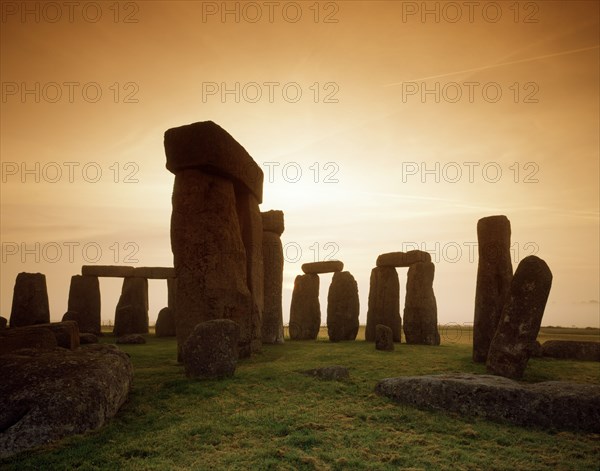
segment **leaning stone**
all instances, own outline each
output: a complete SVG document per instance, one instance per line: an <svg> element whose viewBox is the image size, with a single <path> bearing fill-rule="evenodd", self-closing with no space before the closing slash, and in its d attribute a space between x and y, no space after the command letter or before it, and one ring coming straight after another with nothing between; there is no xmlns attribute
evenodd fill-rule
<svg viewBox="0 0 600 471"><path fill-rule="evenodd" d="M341 272L344 266L343 262L335 260L331 260L329 261L324 261L318 262L306 263L301 266L302 271L306 274L317 274L326 273Z"/></svg>
<svg viewBox="0 0 600 471"><path fill-rule="evenodd" d="M290 338L293 340L316 340L320 329L321 316L319 300L319 277L315 274L307 274L303 275L298 275L295 280L290 309L290 321L289 326Z"/></svg>
<svg viewBox="0 0 600 471"><path fill-rule="evenodd" d="M6 329L7 328L7 324L8 322L6 318L2 317L0 317L0 330Z"/></svg>
<svg viewBox="0 0 600 471"><path fill-rule="evenodd" d="M261 334L262 342L268 344L280 344L284 342L283 320L282 295L284 260L282 243L280 237L276 233L270 232L263 232L263 256L264 278L264 307L261 330Z"/></svg>
<svg viewBox="0 0 600 471"><path fill-rule="evenodd" d="M581 341L551 340L545 342L541 347L543 356L561 359L570 359L582 361L600 361L600 342Z"/></svg>
<svg viewBox="0 0 600 471"><path fill-rule="evenodd" d="M134 276L134 267L128 266L95 265L83 265L81 271L83 276L110 277L114 277L121 278L130 277Z"/></svg>
<svg viewBox="0 0 600 471"><path fill-rule="evenodd" d="M148 333L149 329L148 308L148 281L143 278L128 277L124 279L121 294L116 308L115 317L115 322L113 330L114 335L118 337L129 334L143 334Z"/></svg>
<svg viewBox="0 0 600 471"><path fill-rule="evenodd" d="M85 344L95 344L99 342L98 338L96 335L89 333L81 333L80 336L80 344L84 345Z"/></svg>
<svg viewBox="0 0 600 471"><path fill-rule="evenodd" d="M478 250L479 257L476 287L473 335L473 361L478 362L486 362L491 342L499 323L503 307L507 297L513 275L510 248L511 229L510 222L505 216L491 216L480 219L477 224Z"/></svg>
<svg viewBox="0 0 600 471"><path fill-rule="evenodd" d="M127 334L129 335L120 336L116 341L117 344L144 344L146 343L146 339L141 335L137 334Z"/></svg>
<svg viewBox="0 0 600 471"><path fill-rule="evenodd" d="M38 273L27 273L23 272L18 274L15 282L10 319L10 324L11 328L38 324L49 323L50 319L48 296L45 275Z"/></svg>
<svg viewBox="0 0 600 471"><path fill-rule="evenodd" d="M440 345L440 337L437 324L437 307L436 300L433 289L433 284L435 269L435 265L431 262L418 262L411 265L408 270L403 325L406 343L411 344L436 345Z"/></svg>
<svg viewBox="0 0 600 471"><path fill-rule="evenodd" d="M336 365L331 365L333 366L328 366L299 372L305 375L315 377L324 380L335 380L337 381L347 379L349 378L349 373L348 368L342 366Z"/></svg>
<svg viewBox="0 0 600 471"><path fill-rule="evenodd" d="M285 229L284 222L284 215L283 211L277 210L272 210L265 212L261 212L263 228L264 232L271 232L281 236Z"/></svg>
<svg viewBox="0 0 600 471"><path fill-rule="evenodd" d="M481 417L492 420L510 422L518 425L600 433L600 385L554 381L531 384L521 383L505 378L487 375L463 374L446 374L440 375L388 378L380 381L375 388L377 393L401 403L425 409L435 409L455 412L461 415Z"/></svg>
<svg viewBox="0 0 600 471"><path fill-rule="evenodd" d="M239 326L233 321L226 319L216 319L198 324L186 341L182 352L186 375L191 378L202 379L219 378L233 376L237 365L238 357L238 348Z"/></svg>
<svg viewBox="0 0 600 471"><path fill-rule="evenodd" d="M75 351L58 348L53 350L25 350L2 356L0 362L0 434L0 457L4 458L35 447L48 444L70 435L78 434L101 427L114 416L127 398L133 381L133 369L130 359L125 353L110 345L91 345Z"/></svg>
<svg viewBox="0 0 600 471"><path fill-rule="evenodd" d="M373 342L376 340L375 331L376 325L380 324L385 325L391 328L394 342L400 342L401 338L402 322L399 311L399 304L400 292L398 275L395 268L391 267L374 267L371 271L366 330L365 335L366 341Z"/></svg>
<svg viewBox="0 0 600 471"><path fill-rule="evenodd" d="M155 327L155 335L158 337L174 337L176 334L176 325L175 321L174 312L172 308L166 307L159 311Z"/></svg>
<svg viewBox="0 0 600 471"><path fill-rule="evenodd" d="M42 328L23 327L21 328L7 329L0 332L0 356L21 349L52 349L57 347L57 338L50 329Z"/></svg>
<svg viewBox="0 0 600 471"><path fill-rule="evenodd" d="M431 262L431 255L427 252L416 250L405 252L392 252L379 255L376 261L376 267L408 267L415 263L424 262Z"/></svg>
<svg viewBox="0 0 600 471"><path fill-rule="evenodd" d="M81 332L87 332L96 334L101 331L101 302L100 289L98 277L90 276L75 275L71 277L71 281L68 300L68 311L70 314L69 320L76 320ZM66 320L63 316L63 320Z"/></svg>
<svg viewBox="0 0 600 471"><path fill-rule="evenodd" d="M355 340L359 327L359 305L358 286L356 281L349 271L334 273L328 294L327 317L327 326L329 339L333 342L348 340Z"/></svg>
<svg viewBox="0 0 600 471"><path fill-rule="evenodd" d="M552 282L552 274L547 264L536 256L528 256L520 262L511 283L509 292L496 333L491 343L486 364L487 372L516 379L522 377L531 353L531 345L537 338Z"/></svg>
<svg viewBox="0 0 600 471"><path fill-rule="evenodd" d="M392 329L385 325L377 324L375 330L375 347L377 350L388 351L393 351L395 347L394 346Z"/></svg>
<svg viewBox="0 0 600 471"><path fill-rule="evenodd" d="M169 279L175 277L175 269L171 267L136 267L133 272L133 276L142 278L151 279Z"/></svg>

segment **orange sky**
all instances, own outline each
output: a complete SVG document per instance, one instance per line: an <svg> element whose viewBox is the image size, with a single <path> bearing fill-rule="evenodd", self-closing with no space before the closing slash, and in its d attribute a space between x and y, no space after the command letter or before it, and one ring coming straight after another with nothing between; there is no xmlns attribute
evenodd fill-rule
<svg viewBox="0 0 600 471"><path fill-rule="evenodd" d="M369 274L379 253L420 247L431 252L436 266L435 290L440 324L472 323L477 259L472 254L478 218L505 213L512 222L513 266L532 252L546 260L555 276L543 325L599 326L599 2L476 2L471 9L462 2L225 2L225 17L222 2L83 2L72 10L62 2L2 2L0 75L2 84L0 157L2 162L0 236L4 255L0 267L0 314L9 318L15 276L22 271L46 273L52 320L59 320L66 309L69 280L86 262L171 266L169 230L173 176L164 168L163 132L169 127L211 119L226 129L247 149L266 174L262 210L280 209L285 212L284 322L288 320L292 286L301 264L334 254L358 280L362 323L366 321ZM103 320L113 319L121 281L102 279ZM150 282L151 322L166 303L166 282ZM321 276L321 302L323 323L330 276ZM402 298L406 274L400 269Z"/></svg>

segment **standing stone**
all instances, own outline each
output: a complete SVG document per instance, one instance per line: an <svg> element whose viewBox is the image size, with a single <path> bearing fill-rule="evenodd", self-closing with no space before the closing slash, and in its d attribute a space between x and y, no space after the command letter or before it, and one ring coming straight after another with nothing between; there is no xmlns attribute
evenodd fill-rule
<svg viewBox="0 0 600 471"><path fill-rule="evenodd" d="M280 344L284 342L282 303L283 272L284 264L283 248L280 236L284 229L283 211L269 211L261 213L263 222L263 238L262 242L263 248L264 288L264 306L261 332L262 342L269 344Z"/></svg>
<svg viewBox="0 0 600 471"><path fill-rule="evenodd" d="M401 338L402 322L399 310L399 302L400 292L398 275L395 268L391 267L376 267L371 270L366 330L365 335L366 340L372 342L376 340L375 329L377 324L387 325L392 331L394 342L400 342Z"/></svg>
<svg viewBox="0 0 600 471"><path fill-rule="evenodd" d="M392 330L387 326L381 324L377 324L375 330L375 346L377 350L388 351L394 351L393 335Z"/></svg>
<svg viewBox="0 0 600 471"><path fill-rule="evenodd" d="M176 304L175 306L176 301L177 283L177 278L167 278L167 283L168 299L167 306L170 308L174 310L176 309Z"/></svg>
<svg viewBox="0 0 600 471"><path fill-rule="evenodd" d="M130 334L143 334L148 333L149 324L148 313L148 281L143 278L124 278L121 295L116 308L115 321L113 332L115 336L119 337Z"/></svg>
<svg viewBox="0 0 600 471"><path fill-rule="evenodd" d="M473 361L478 362L486 362L490 344L498 326L505 301L509 290L512 277L512 266L510 250L510 243L511 231L510 222L506 216L491 216L480 219L477 225L478 247L479 258L477 276L473 336Z"/></svg>
<svg viewBox="0 0 600 471"><path fill-rule="evenodd" d="M159 311L155 327L155 335L158 337L172 337L176 335L176 328L174 314L174 310L168 307L165 307Z"/></svg>
<svg viewBox="0 0 600 471"><path fill-rule="evenodd" d="M2 317L0 317L0 330L3 330L7 328L7 324L8 322L6 318Z"/></svg>
<svg viewBox="0 0 600 471"><path fill-rule="evenodd" d="M317 274L307 274L303 275L298 275L295 280L291 303L289 331L291 340L316 340L320 329L321 316L319 300L319 278Z"/></svg>
<svg viewBox="0 0 600 471"><path fill-rule="evenodd" d="M433 282L435 270L435 265L431 262L418 262L410 266L408 270L403 325L406 343L411 344L436 345L440 345L440 337L437 325L437 308L436 301L433 289Z"/></svg>
<svg viewBox="0 0 600 471"><path fill-rule="evenodd" d="M80 332L98 334L101 330L101 301L98 277L90 276L74 275L71 279L68 302L68 311L73 312L72 319L77 321Z"/></svg>
<svg viewBox="0 0 600 471"><path fill-rule="evenodd" d="M531 345L536 340L552 283L552 274L547 264L537 256L528 256L520 262L512 280L507 300L504 306L500 323L491 344L486 365L487 369L490 373L515 379L522 377L531 353Z"/></svg>
<svg viewBox="0 0 600 471"><path fill-rule="evenodd" d="M10 321L11 328L38 324L49 323L50 319L48 296L45 275L40 273L27 273L23 272L18 274L15 282Z"/></svg>
<svg viewBox="0 0 600 471"><path fill-rule="evenodd" d="M327 317L327 323L328 333L330 341L334 342L346 340L355 340L359 327L359 303L358 288L356 280L349 271L334 273L328 294Z"/></svg>

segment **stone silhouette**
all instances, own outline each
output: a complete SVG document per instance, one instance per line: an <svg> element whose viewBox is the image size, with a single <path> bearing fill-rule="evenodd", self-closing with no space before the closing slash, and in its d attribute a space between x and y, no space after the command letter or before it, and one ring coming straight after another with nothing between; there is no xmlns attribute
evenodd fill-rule
<svg viewBox="0 0 600 471"><path fill-rule="evenodd" d="M2 317L0 317L0 330L6 329L7 328L8 320L6 318Z"/></svg>
<svg viewBox="0 0 600 471"><path fill-rule="evenodd" d="M264 287L264 306L261 330L262 342L268 344L280 344L284 342L282 296L284 259L282 242L280 237L284 230L284 216L282 211L261 212L263 228L263 237L262 241L263 249Z"/></svg>
<svg viewBox="0 0 600 471"><path fill-rule="evenodd" d="M15 282L10 319L10 328L39 324L50 323L50 318L48 296L45 275L40 273L27 273L23 272L18 274Z"/></svg>
<svg viewBox="0 0 600 471"><path fill-rule="evenodd" d="M139 278L132 277L128 278L124 278L121 295L116 308L115 321L113 332L115 336L119 337L130 334L141 334L148 333L149 324L148 313L148 281L144 278Z"/></svg>
<svg viewBox="0 0 600 471"><path fill-rule="evenodd" d="M70 319L77 321L80 331L90 333L99 334L101 330L101 301L98 277L94 276L90 276L74 275L71 279L68 302L68 312L72 312Z"/></svg>
<svg viewBox="0 0 600 471"><path fill-rule="evenodd" d="M473 361L478 362L486 362L490 345L499 323L503 307L507 297L513 273L510 250L511 227L510 222L506 216L491 216L480 219L477 224L478 252L479 256L476 287L475 308L473 334Z"/></svg>
<svg viewBox="0 0 600 471"><path fill-rule="evenodd" d="M486 365L488 372L494 374L516 379L522 377L532 350L531 346L537 337L547 300L550 292L552 281L552 274L547 264L537 256L529 256L520 261L511 283L507 300L504 306L500 322L491 344Z"/></svg>
<svg viewBox="0 0 600 471"><path fill-rule="evenodd" d="M135 268L131 266L102 265L101 265L83 265L81 270L82 276L109 277L116 277L118 278L133 277L135 272Z"/></svg>
<svg viewBox="0 0 600 471"><path fill-rule="evenodd" d="M367 341L374 342L376 339L375 331L376 325L380 324L388 326L392 331L394 342L400 342L401 338L402 322L399 311L399 300L400 292L398 275L394 267L376 267L371 270L368 304L367 321L365 336Z"/></svg>
<svg viewBox="0 0 600 471"><path fill-rule="evenodd" d="M165 307L159 311L155 327L155 335L159 337L171 337L176 335L176 330L174 314L174 310L168 307Z"/></svg>
<svg viewBox="0 0 600 471"><path fill-rule="evenodd" d="M289 331L291 340L315 340L319 333L321 318L319 299L319 285L320 281L317 274L306 274L304 275L298 275L295 280L291 303Z"/></svg>
<svg viewBox="0 0 600 471"><path fill-rule="evenodd" d="M431 262L418 262L410 265L407 276L407 282L404 312L403 325L406 343L411 344L440 345L440 337L437 324L437 307L436 300L433 289L433 282L435 270L435 265Z"/></svg>
<svg viewBox="0 0 600 471"><path fill-rule="evenodd" d="M376 267L410 267L412 264L422 262L431 262L431 255L427 252L416 250L405 252L393 252L379 255L376 261Z"/></svg>
<svg viewBox="0 0 600 471"><path fill-rule="evenodd" d="M179 357L184 343L197 324L214 319L230 319L239 325L239 355L245 358L260 347L260 332L263 304L262 220L258 207L262 200L263 172L243 147L230 135L215 123L208 121L170 129L165 132L164 143L168 169L176 175L172 199L171 240L177 284L175 303Z"/></svg>
<svg viewBox="0 0 600 471"><path fill-rule="evenodd" d="M394 349L393 334L391 328L385 325L377 324L375 330L375 346L377 350L388 351L393 351Z"/></svg>
<svg viewBox="0 0 600 471"><path fill-rule="evenodd" d="M348 340L355 340L359 327L359 306L358 285L351 273L347 271L334 273L328 294L327 315L327 326L329 339L333 342Z"/></svg>
<svg viewBox="0 0 600 471"><path fill-rule="evenodd" d="M318 274L327 273L338 272L342 271L344 266L343 262L335 260L328 261L322 261L318 262L306 263L301 266L302 271L306 274Z"/></svg>

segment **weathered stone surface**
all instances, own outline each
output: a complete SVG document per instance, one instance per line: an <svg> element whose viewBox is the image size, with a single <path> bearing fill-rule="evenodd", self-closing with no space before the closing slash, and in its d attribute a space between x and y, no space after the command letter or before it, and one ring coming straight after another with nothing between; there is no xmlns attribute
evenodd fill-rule
<svg viewBox="0 0 600 471"><path fill-rule="evenodd" d="M377 324L375 330L375 346L377 350L388 351L394 351L393 333L391 329L387 325Z"/></svg>
<svg viewBox="0 0 600 471"><path fill-rule="evenodd" d="M11 328L46 323L50 322L49 306L45 275L38 273L27 273L23 272L18 274L15 282L10 319L10 324Z"/></svg>
<svg viewBox="0 0 600 471"><path fill-rule="evenodd" d="M128 277L124 279L121 294L116 309L114 326L113 331L114 335L118 337L129 334L143 334L148 333L149 329L148 308L148 281L143 278Z"/></svg>
<svg viewBox="0 0 600 471"><path fill-rule="evenodd" d="M101 329L101 298L98 277L90 276L74 275L71 279L68 301L68 310L69 314L68 319L62 318L64 320L76 320L81 332L100 333Z"/></svg>
<svg viewBox="0 0 600 471"><path fill-rule="evenodd" d="M198 324L186 341L182 352L186 375L191 378L217 378L233 376L237 365L238 357L238 348L239 326L233 321L226 319L216 319Z"/></svg>
<svg viewBox="0 0 600 471"><path fill-rule="evenodd" d="M328 273L341 272L344 266L343 262L336 260L330 260L328 261L322 261L318 262L306 263L301 266L302 271L306 274L315 274Z"/></svg>
<svg viewBox="0 0 600 471"><path fill-rule="evenodd" d="M347 367L336 365L329 366L323 367L302 371L301 373L305 375L315 377L324 380L343 380L349 378L349 372Z"/></svg>
<svg viewBox="0 0 600 471"><path fill-rule="evenodd" d="M117 338L116 343L119 344L144 344L146 343L146 339L141 335L137 334L128 334Z"/></svg>
<svg viewBox="0 0 600 471"><path fill-rule="evenodd" d="M262 221L263 227L263 231L267 232L271 232L281 236L284 231L285 227L284 222L284 215L283 211L277 210L269 210L271 211L261 212Z"/></svg>
<svg viewBox="0 0 600 471"><path fill-rule="evenodd" d="M408 267L415 263L424 262L431 262L431 255L427 252L416 250L405 252L392 252L379 255L376 261L376 267Z"/></svg>
<svg viewBox="0 0 600 471"><path fill-rule="evenodd" d="M7 328L7 324L8 322L6 318L2 317L0 317L0 330L6 329Z"/></svg>
<svg viewBox="0 0 600 471"><path fill-rule="evenodd" d="M165 307L159 311L155 327L155 335L158 337L171 337L176 336L176 329L175 314L174 310L168 307Z"/></svg>
<svg viewBox="0 0 600 471"><path fill-rule="evenodd" d="M399 300L400 296L399 279L395 268L391 267L377 267L372 269L370 279L370 287L368 304L367 321L365 336L366 340L372 342L376 341L375 334L375 329L377 324L385 325L391 328L394 342L400 342L401 338L402 322L399 311Z"/></svg>
<svg viewBox="0 0 600 471"><path fill-rule="evenodd" d="M57 347L57 342L56 337L50 329L42 328L35 328L29 325L28 327L14 328L4 330L0 332L0 355L23 349L52 349Z"/></svg>
<svg viewBox="0 0 600 471"><path fill-rule="evenodd" d="M135 267L133 272L133 276L142 278L151 279L169 279L175 277L175 269L172 267Z"/></svg>
<svg viewBox="0 0 600 471"><path fill-rule="evenodd" d="M55 335L58 346L72 350L76 350L80 345L80 333L77 322L72 320L70 321L65 321L61 322L44 324L28 327L29 329L42 328L48 329Z"/></svg>
<svg viewBox="0 0 600 471"><path fill-rule="evenodd" d="M348 340L355 340L359 327L359 303L358 286L356 281L349 271L334 273L328 293L327 318L327 326L329 339L333 342Z"/></svg>
<svg viewBox="0 0 600 471"><path fill-rule="evenodd" d="M435 265L431 262L418 262L411 265L408 270L403 325L406 343L411 344L436 345L440 345L440 337L437 324L437 307L436 300L433 289L433 283L435 271Z"/></svg>
<svg viewBox="0 0 600 471"><path fill-rule="evenodd" d="M486 362L490 345L497 328L508 293L512 277L512 266L510 248L511 229L510 222L506 216L490 216L479 220L477 226L478 248L478 265L476 289L473 336L473 361L478 362Z"/></svg>
<svg viewBox="0 0 600 471"><path fill-rule="evenodd" d="M96 335L89 333L81 333L80 336L80 343L81 345L94 344L98 343L98 338Z"/></svg>
<svg viewBox="0 0 600 471"><path fill-rule="evenodd" d="M164 143L167 160L166 166L168 170L175 174L187 169L200 169L205 173L223 176L234 181L237 187L241 187L254 195L258 202L262 204L263 178L263 173L261 169L243 147L226 131L212 121L204 121L169 129L164 134Z"/></svg>
<svg viewBox="0 0 600 471"><path fill-rule="evenodd" d="M290 321L289 326L290 338L293 340L315 340L319 333L321 318L319 299L319 285L320 281L318 275L314 274L307 274L303 275L298 275L295 280L290 309Z"/></svg>
<svg viewBox="0 0 600 471"><path fill-rule="evenodd" d="M425 409L438 409L456 412L462 415L476 416L499 421L505 421L524 426L531 426L600 433L600 385L582 384L555 381L532 384L520 383L508 379L495 376L467 374L445 374L441 375L388 378L380 381L376 387L377 393L402 403Z"/></svg>
<svg viewBox="0 0 600 471"><path fill-rule="evenodd" d="M81 271L83 276L108 277L116 277L121 278L130 277L134 276L134 267L130 266L122 266L100 265L83 265Z"/></svg>
<svg viewBox="0 0 600 471"><path fill-rule="evenodd" d="M62 349L46 350L23 350L0 357L0 431L0 457L5 457L38 446L47 444L67 436L99 428L115 415L128 396L133 376L133 368L127 355L111 345L92 345L75 351Z"/></svg>
<svg viewBox="0 0 600 471"><path fill-rule="evenodd" d="M284 342L283 319L282 296L284 260L282 243L280 237L276 233L270 232L263 232L263 257L264 279L264 306L261 331L262 342L268 344L280 344Z"/></svg>
<svg viewBox="0 0 600 471"><path fill-rule="evenodd" d="M167 280L168 300L167 306L175 311L176 310L177 282L177 278L168 278Z"/></svg>
<svg viewBox="0 0 600 471"><path fill-rule="evenodd" d="M496 333L491 343L486 364L487 372L511 378L518 378L522 377L531 353L531 346L537 337L552 282L552 274L547 264L536 256L528 256L520 262L512 280L509 292Z"/></svg>
<svg viewBox="0 0 600 471"><path fill-rule="evenodd" d="M236 205L236 196L232 182L218 176L206 174L199 170L181 170L176 175L172 200L173 208L171 219L171 243L177 277L176 312L177 339L180 359L183 345L197 324L208 320L225 318L236 322L240 326L239 350L240 357L250 356L253 336L253 301L248 287L246 273L247 267L246 252L242 239Z"/></svg>
<svg viewBox="0 0 600 471"><path fill-rule="evenodd" d="M580 341L552 340L546 342L541 346L542 354L543 356L561 359L570 359L582 361L600 361L600 342Z"/></svg>

